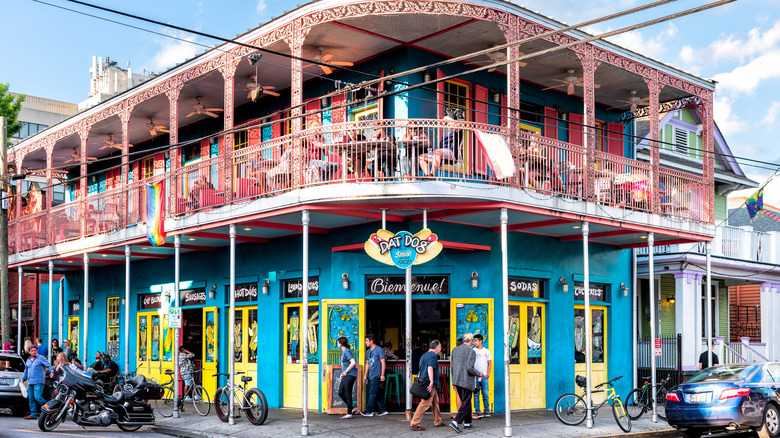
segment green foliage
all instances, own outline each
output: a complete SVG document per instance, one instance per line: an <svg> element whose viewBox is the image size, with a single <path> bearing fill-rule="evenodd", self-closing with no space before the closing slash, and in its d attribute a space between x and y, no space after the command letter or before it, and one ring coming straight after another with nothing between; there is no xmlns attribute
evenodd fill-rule
<svg viewBox="0 0 780 438"><path fill-rule="evenodd" d="M10 141L8 140L21 130L22 126L18 119L18 116L21 109L22 103L27 96L21 94L18 98L14 99L14 96L8 94L9 85L7 84L0 83L0 116L5 116L7 120L7 135L6 144L10 146Z"/></svg>

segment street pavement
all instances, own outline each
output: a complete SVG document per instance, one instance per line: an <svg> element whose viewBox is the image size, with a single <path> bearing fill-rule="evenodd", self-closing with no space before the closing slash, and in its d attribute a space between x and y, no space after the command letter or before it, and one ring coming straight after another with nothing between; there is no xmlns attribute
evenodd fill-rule
<svg viewBox="0 0 780 438"><path fill-rule="evenodd" d="M170 438L146 427L136 432L130 433L120 431L116 426L112 426L104 428L98 427L87 428L87 431L70 421L65 422L52 432L46 433L41 431L38 427L36 420L25 420L21 417L15 417L10 415L10 411L0 410L0 437L5 438L82 438L128 438L132 436L147 438Z"/></svg>

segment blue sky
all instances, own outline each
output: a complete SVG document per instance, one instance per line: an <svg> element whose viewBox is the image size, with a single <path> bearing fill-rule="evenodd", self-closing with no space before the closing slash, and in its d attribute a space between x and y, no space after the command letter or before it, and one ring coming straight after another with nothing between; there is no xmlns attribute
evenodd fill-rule
<svg viewBox="0 0 780 438"><path fill-rule="evenodd" d="M725 6L615 37L613 42L703 77L717 80L715 117L735 156L780 163L780 150L774 142L780 132L776 127L780 113L780 0L740 0ZM78 102L86 99L89 88L89 72L92 56L108 56L125 68L128 61L135 72L143 69L160 72L202 51L202 47L83 16L29 0L0 0L4 18L0 31L0 40L5 42L0 70L0 82L10 83L12 91L59 100ZM294 7L293 3L275 0L132 1L107 0L96 2L100 5L229 38L253 28ZM571 24L649 2L632 0L526 0L523 4L529 9ZM704 4L706 0L681 0L652 10L594 26L587 31L599 33ZM212 46L217 42L114 16L109 18ZM765 201L780 206L780 176L765 191ZM742 165L748 176L759 182L765 182L774 172ZM108 15L60 0L44 0L54 4L103 16Z"/></svg>

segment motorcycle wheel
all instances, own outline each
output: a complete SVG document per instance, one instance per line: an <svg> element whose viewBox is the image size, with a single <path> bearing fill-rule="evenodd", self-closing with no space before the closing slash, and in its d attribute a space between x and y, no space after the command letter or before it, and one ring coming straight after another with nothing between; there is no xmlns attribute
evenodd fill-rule
<svg viewBox="0 0 780 438"><path fill-rule="evenodd" d="M123 431L126 432L132 432L136 431L142 427L141 425L129 426L127 425L117 424L118 428Z"/></svg>
<svg viewBox="0 0 780 438"><path fill-rule="evenodd" d="M64 421L65 415L58 419L57 418L60 411L54 412L42 412L38 419L38 423L39 429L45 432L49 432L54 430L56 428Z"/></svg>

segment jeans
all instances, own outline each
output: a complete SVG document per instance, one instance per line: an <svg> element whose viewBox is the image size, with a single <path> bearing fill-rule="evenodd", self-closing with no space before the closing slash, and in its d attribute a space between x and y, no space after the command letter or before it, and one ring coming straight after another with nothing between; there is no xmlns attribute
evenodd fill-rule
<svg viewBox="0 0 780 438"><path fill-rule="evenodd" d="M30 384L28 387L28 396L30 411L30 416L37 418L38 414L38 409L46 403L42 395L44 387L44 384Z"/></svg>
<svg viewBox="0 0 780 438"><path fill-rule="evenodd" d="M468 389L458 386L454 386L461 400L461 404L459 409L455 417L454 421L459 424L461 423L470 424L472 421L472 408L471 399L473 394L473 390Z"/></svg>
<svg viewBox="0 0 780 438"><path fill-rule="evenodd" d="M369 378L367 382L367 389L368 395L366 409L367 413L375 412L380 413L386 411L384 397L380 390L381 383L379 376L374 378ZM373 410L375 406L377 410Z"/></svg>
<svg viewBox="0 0 780 438"><path fill-rule="evenodd" d="M489 412L490 407L489 396L490 398L489 387L489 382L487 378L483 377L484 378L477 378L476 387L473 397L474 399L474 409L477 413L482 412ZM482 397L483 410L480 409L480 393Z"/></svg>
<svg viewBox="0 0 780 438"><path fill-rule="evenodd" d="M353 409L353 401L352 396L353 388L356 378L355 376L347 375L342 378L339 386L339 390L338 394L342 401L346 404L347 408L347 414L351 414Z"/></svg>

